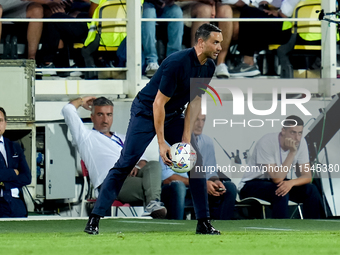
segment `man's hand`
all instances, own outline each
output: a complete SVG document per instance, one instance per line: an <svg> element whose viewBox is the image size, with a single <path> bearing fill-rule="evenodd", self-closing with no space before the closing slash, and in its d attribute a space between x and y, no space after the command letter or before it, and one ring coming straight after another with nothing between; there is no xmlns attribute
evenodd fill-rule
<svg viewBox="0 0 340 255"><path fill-rule="evenodd" d="M263 11L269 15L271 15L277 17L279 16L279 12L276 10L268 10L264 9Z"/></svg>
<svg viewBox="0 0 340 255"><path fill-rule="evenodd" d="M277 186L279 188L275 191L275 195L280 196L284 196L290 191L293 186L293 184L292 180L288 180L290 181L284 181L280 182Z"/></svg>
<svg viewBox="0 0 340 255"><path fill-rule="evenodd" d="M295 153L297 150L296 141L290 138L285 138L285 146L291 151L289 152Z"/></svg>
<svg viewBox="0 0 340 255"><path fill-rule="evenodd" d="M190 144L191 139L190 138L192 137L188 137L183 134L182 139L182 143L185 143Z"/></svg>
<svg viewBox="0 0 340 255"><path fill-rule="evenodd" d="M93 102L96 98L96 97L91 96L87 96L82 98L80 97L78 98L70 101L70 104L73 104L77 110L80 106L83 106L83 108L88 110L90 111L92 110Z"/></svg>
<svg viewBox="0 0 340 255"><path fill-rule="evenodd" d="M134 167L130 173L129 176L134 177L138 174L139 169L135 167Z"/></svg>
<svg viewBox="0 0 340 255"><path fill-rule="evenodd" d="M207 190L209 195L215 196L219 196L225 193L226 192L225 187L221 181L217 180L213 182L213 181L208 180L207 183ZM220 188L225 190L222 191L219 191Z"/></svg>
<svg viewBox="0 0 340 255"><path fill-rule="evenodd" d="M19 171L16 169L14 169L15 174L18 175L19 175Z"/></svg>
<svg viewBox="0 0 340 255"><path fill-rule="evenodd" d="M166 165L171 166L172 164L171 151L169 146L164 142L163 143L159 143L159 145L160 155L163 161Z"/></svg>
<svg viewBox="0 0 340 255"><path fill-rule="evenodd" d="M63 12L63 13L65 12L64 8L64 4L63 0L52 0L54 1L50 1L46 3L46 4L53 14L54 13Z"/></svg>
<svg viewBox="0 0 340 255"><path fill-rule="evenodd" d="M82 102L83 109L84 108L90 111L92 110L93 102L94 99L95 101L96 97L90 96L86 96L88 97L83 97L82 100L83 104Z"/></svg>
<svg viewBox="0 0 340 255"><path fill-rule="evenodd" d="M58 4L57 4L53 6L51 6L49 7L52 13L52 14L59 13L65 13L65 10L63 6Z"/></svg>

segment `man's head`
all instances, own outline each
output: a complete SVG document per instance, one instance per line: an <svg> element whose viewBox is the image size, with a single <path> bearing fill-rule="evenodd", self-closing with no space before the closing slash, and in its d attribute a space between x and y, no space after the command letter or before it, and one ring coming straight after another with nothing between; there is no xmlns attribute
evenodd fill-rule
<svg viewBox="0 0 340 255"><path fill-rule="evenodd" d="M223 39L221 29L211 24L207 23L202 25L197 29L197 30L195 34L195 47L198 47L202 53L203 54L208 58L216 59L221 50L222 50L221 43Z"/></svg>
<svg viewBox="0 0 340 255"><path fill-rule="evenodd" d="M94 125L94 129L106 135L109 135L111 126L113 121L113 105L112 101L104 97L99 97L93 101L92 111L91 115L91 119Z"/></svg>
<svg viewBox="0 0 340 255"><path fill-rule="evenodd" d="M194 130L193 128L194 135L201 135L202 133L206 118L206 116L201 114L199 114L194 124Z"/></svg>
<svg viewBox="0 0 340 255"><path fill-rule="evenodd" d="M283 138L289 138L293 139L296 143L296 146L299 146L302 136L303 132L303 127L304 123L302 119L297 116L293 115L291 115L286 118L283 124L283 128L282 129L281 134Z"/></svg>
<svg viewBox="0 0 340 255"><path fill-rule="evenodd" d="M2 136L5 131L7 124L7 118L6 113L4 109L5 108L0 107L0 137Z"/></svg>

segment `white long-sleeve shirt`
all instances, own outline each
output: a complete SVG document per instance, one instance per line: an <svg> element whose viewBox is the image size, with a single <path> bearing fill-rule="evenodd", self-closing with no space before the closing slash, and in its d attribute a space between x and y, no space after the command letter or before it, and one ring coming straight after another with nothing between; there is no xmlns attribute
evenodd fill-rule
<svg viewBox="0 0 340 255"><path fill-rule="evenodd" d="M94 129L90 130L85 126L80 118L74 105L68 104L62 108L62 114L71 133L72 137L72 144L77 147L77 149L89 172L90 179L95 189L102 184L109 171L119 159L122 148L122 144L125 140L125 135L114 133L111 138ZM147 160L143 156L141 159Z"/></svg>

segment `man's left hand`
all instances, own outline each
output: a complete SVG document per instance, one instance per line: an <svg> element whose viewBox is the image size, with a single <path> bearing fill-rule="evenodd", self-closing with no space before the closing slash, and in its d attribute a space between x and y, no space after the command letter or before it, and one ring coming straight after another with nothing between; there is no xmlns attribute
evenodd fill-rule
<svg viewBox="0 0 340 255"><path fill-rule="evenodd" d="M182 139L182 143L185 143L190 144L190 135L188 138L187 136L183 134Z"/></svg>
<svg viewBox="0 0 340 255"><path fill-rule="evenodd" d="M280 196L284 196L290 191L293 186L293 184L290 179L290 181L284 181L280 182L277 186L279 188L275 191L275 195Z"/></svg>
<svg viewBox="0 0 340 255"><path fill-rule="evenodd" d="M138 170L140 170L138 168L134 167L130 173L129 176L134 177L138 174Z"/></svg>

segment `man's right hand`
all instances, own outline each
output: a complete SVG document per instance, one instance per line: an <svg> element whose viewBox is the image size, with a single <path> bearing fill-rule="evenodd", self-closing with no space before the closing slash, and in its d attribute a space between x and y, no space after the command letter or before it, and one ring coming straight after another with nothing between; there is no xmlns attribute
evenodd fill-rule
<svg viewBox="0 0 340 255"><path fill-rule="evenodd" d="M93 102L94 99L95 101L96 97L90 96L86 96L88 97L83 97L82 100L82 104L83 108L84 108L90 111L92 110Z"/></svg>
<svg viewBox="0 0 340 255"><path fill-rule="evenodd" d="M221 187L218 183L208 180L207 183L207 191L209 195L215 196L219 196L224 193L226 192L224 191L225 192L220 192L217 190ZM223 187L225 186L221 183L221 184Z"/></svg>
<svg viewBox="0 0 340 255"><path fill-rule="evenodd" d="M279 15L279 12L276 10L268 10L264 9L263 11L269 15L276 17L280 16Z"/></svg>
<svg viewBox="0 0 340 255"><path fill-rule="evenodd" d="M169 146L164 142L163 143L159 143L159 145L160 155L163 161L166 165L170 166L172 165L171 156L171 151Z"/></svg>
<svg viewBox="0 0 340 255"><path fill-rule="evenodd" d="M19 175L19 171L16 169L14 169L16 175Z"/></svg>
<svg viewBox="0 0 340 255"><path fill-rule="evenodd" d="M285 138L285 146L291 151L289 152L295 153L297 150L296 141L291 138Z"/></svg>

